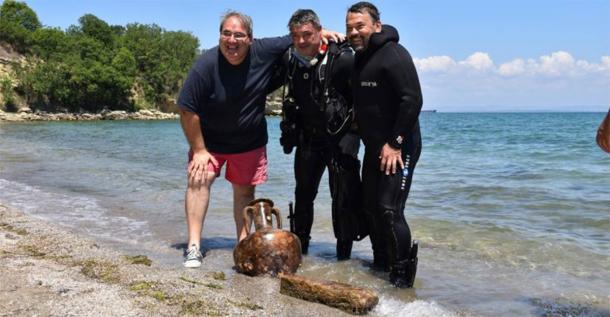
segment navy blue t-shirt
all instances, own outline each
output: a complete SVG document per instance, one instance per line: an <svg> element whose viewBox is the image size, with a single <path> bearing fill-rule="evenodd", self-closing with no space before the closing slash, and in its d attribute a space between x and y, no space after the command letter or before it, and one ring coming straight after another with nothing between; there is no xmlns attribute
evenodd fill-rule
<svg viewBox="0 0 610 317"><path fill-rule="evenodd" d="M266 145L268 138L266 121L264 115L265 104L268 85L273 73L274 63L280 58L292 42L290 36L270 38L255 39L250 48L247 57L240 65L234 66L227 62L217 46L205 52L196 62L190 71L178 98L178 104L182 110L194 112L199 115L205 144L209 151L219 153L241 153Z"/></svg>

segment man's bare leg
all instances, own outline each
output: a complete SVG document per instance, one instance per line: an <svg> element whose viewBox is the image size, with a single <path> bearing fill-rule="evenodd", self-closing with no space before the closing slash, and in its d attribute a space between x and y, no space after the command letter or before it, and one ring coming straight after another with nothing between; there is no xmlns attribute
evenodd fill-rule
<svg viewBox="0 0 610 317"><path fill-rule="evenodd" d="M246 237L246 225L249 226L252 224L244 224L243 219L243 210L247 205L251 201L254 199L255 187L254 185L241 185L233 184L233 193L234 199L233 203L234 207L234 217L236 225L236 231L238 242Z"/></svg>
<svg viewBox="0 0 610 317"><path fill-rule="evenodd" d="M185 200L185 209L188 231L188 248L194 244L200 247L201 234L210 199L210 192L211 186L217 176L212 172L205 172L205 180L199 182L189 179Z"/></svg>

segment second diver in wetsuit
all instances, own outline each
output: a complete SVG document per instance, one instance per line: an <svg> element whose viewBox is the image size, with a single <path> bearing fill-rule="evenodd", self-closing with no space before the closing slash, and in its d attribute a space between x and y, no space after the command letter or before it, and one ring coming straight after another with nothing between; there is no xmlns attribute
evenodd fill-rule
<svg viewBox="0 0 610 317"><path fill-rule="evenodd" d="M342 260L350 258L353 241L363 239L367 234L366 221L361 208L361 199L360 162L357 157L360 141L353 127L351 88L349 83L353 66L353 51L345 42L342 46L334 42L322 43L320 35L321 26L317 15L311 10L297 10L292 16L288 25L293 41L293 46L286 52L283 62L286 94L284 98L281 142L286 154L290 153L295 145L294 173L296 182L295 195L296 200L293 231L301 241L303 255L308 253L311 229L314 217L314 203L321 178L327 167L329 172L329 184L332 200L332 214L334 234L337 239L337 259Z"/></svg>

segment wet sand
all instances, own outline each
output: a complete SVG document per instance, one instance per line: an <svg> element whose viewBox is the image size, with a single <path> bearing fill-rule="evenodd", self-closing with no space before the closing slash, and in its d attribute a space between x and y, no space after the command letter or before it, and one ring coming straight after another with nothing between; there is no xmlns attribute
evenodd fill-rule
<svg viewBox="0 0 610 317"><path fill-rule="evenodd" d="M227 316L350 316L342 311L319 304L307 302L279 294L279 279L268 277L250 277L238 274L226 277L221 268L209 267L188 270L181 267L171 267L150 261L146 256L127 255L100 245L86 237L76 235L57 225L45 222L0 204L0 316L171 316L186 315Z"/></svg>

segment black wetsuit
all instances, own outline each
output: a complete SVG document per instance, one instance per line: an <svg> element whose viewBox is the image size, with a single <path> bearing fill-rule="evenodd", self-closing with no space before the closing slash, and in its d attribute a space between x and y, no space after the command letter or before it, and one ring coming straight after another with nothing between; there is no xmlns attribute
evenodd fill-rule
<svg viewBox="0 0 610 317"><path fill-rule="evenodd" d="M330 88L346 100L344 107L352 107L350 82L353 66L353 51L348 47L340 47L335 43L331 42L327 53L316 56L318 61L314 66L307 65L289 50L284 57L287 74L288 98L293 98L295 109L293 118L284 120L293 120L297 131L294 173L296 182L295 195L296 201L294 218L294 233L298 235L302 243L302 252L307 255L311 229L314 217L314 201L318 191L319 183L326 167L329 172L329 185L333 202L332 207L332 214L334 234L337 239L337 259L349 259L353 241L366 237L366 223L361 207L361 199L360 162L357 157L360 141L355 131L351 129L351 114L343 131L335 135L333 129L329 132L327 106L323 93L325 87L324 82L330 74ZM334 60L331 64L325 63L325 56L330 56L332 52L338 52L332 56ZM326 72L329 66L331 73Z"/></svg>
<svg viewBox="0 0 610 317"><path fill-rule="evenodd" d="M353 81L356 118L360 134L365 145L365 152L362 175L365 211L369 220L370 234L374 255L374 264L383 269L394 268L403 264L409 258L411 250L411 233L404 216L405 203L409 193L414 169L421 153L421 139L418 119L422 105L422 97L418 76L411 57L405 48L398 43L398 32L392 26L384 25L381 32L372 34L366 51L356 53L355 67ZM406 165L406 172L398 168L396 174L386 175L380 169L380 151L385 143L397 149L401 149L402 158Z"/></svg>

